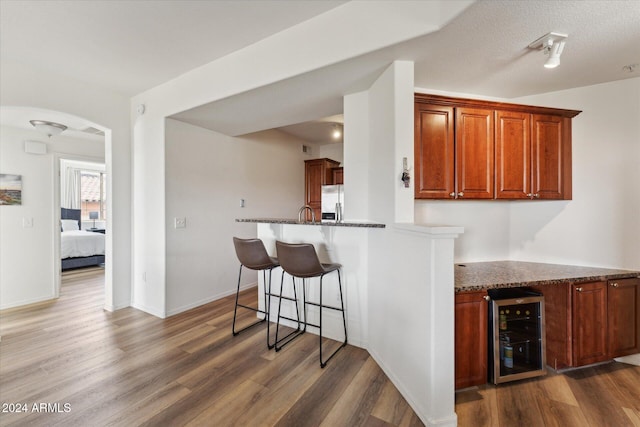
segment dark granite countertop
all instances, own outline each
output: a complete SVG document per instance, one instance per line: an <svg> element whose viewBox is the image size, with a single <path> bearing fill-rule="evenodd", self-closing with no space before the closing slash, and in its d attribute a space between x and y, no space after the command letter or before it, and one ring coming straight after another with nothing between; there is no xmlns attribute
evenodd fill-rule
<svg viewBox="0 0 640 427"><path fill-rule="evenodd" d="M576 283L636 277L640 277L640 272L636 271L590 267L511 261L496 261L492 262L464 263L455 265L455 292L463 292L501 288L522 287L538 285L554 285L570 283Z"/></svg>
<svg viewBox="0 0 640 427"><path fill-rule="evenodd" d="M369 222L352 222L348 221L336 223L337 222L315 222L317 223L306 222L302 223L295 219L277 218L241 218L236 220L236 222L259 223L281 224L302 225L322 226L341 227L353 227L376 228L385 228L385 224Z"/></svg>

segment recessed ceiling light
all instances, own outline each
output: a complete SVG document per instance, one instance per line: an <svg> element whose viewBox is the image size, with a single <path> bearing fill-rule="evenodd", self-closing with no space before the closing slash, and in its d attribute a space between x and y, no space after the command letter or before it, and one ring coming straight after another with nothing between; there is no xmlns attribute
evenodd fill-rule
<svg viewBox="0 0 640 427"><path fill-rule="evenodd" d="M339 125L334 125L333 129L332 134L333 139L339 139L342 135L342 133Z"/></svg>

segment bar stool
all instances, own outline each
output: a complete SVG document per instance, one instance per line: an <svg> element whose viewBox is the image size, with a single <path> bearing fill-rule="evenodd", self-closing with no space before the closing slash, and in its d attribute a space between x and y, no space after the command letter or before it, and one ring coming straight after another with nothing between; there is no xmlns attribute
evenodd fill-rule
<svg viewBox="0 0 640 427"><path fill-rule="evenodd" d="M280 299L276 329L275 350L278 351L297 336L305 332L307 325L319 328L319 355L320 365L323 369L329 360L342 348L347 345L347 332L340 271L341 265L336 263L332 264L321 264L313 245L309 244L292 244L276 241L276 249L282 269L292 277L293 288L295 293L295 278L301 278L303 282L303 297L304 329L297 333L281 345L279 343L287 338L278 339L280 320L280 305L283 299ZM330 309L342 312L342 316L344 331L344 342L324 361L322 357L322 317L323 309ZM334 271L338 273L340 301L341 307L336 307L324 305L322 300L323 288L323 276ZM305 279L320 277L319 290L319 303L307 301L305 287ZM307 305L319 306L319 324L315 325L307 321ZM282 296L284 273L281 280L280 296Z"/></svg>
<svg viewBox="0 0 640 427"><path fill-rule="evenodd" d="M245 330L262 322L267 321L267 345L270 350L275 346L269 342L269 308L271 293L271 274L273 269L279 266L278 259L269 256L264 246L263 242L259 239L241 239L233 236L234 245L237 257L240 262L240 266L232 327L233 337ZM253 270L262 271L263 275L265 306L265 310L240 304L238 303L239 297L240 287L242 271L243 267ZM237 331L235 327L238 307L240 307L264 314L264 318L257 321ZM266 272L268 271L268 282Z"/></svg>

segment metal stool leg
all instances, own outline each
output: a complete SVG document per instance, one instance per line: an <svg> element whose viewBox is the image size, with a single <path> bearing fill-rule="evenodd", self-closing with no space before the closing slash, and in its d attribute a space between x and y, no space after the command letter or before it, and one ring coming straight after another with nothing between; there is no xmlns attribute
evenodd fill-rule
<svg viewBox="0 0 640 427"><path fill-rule="evenodd" d="M324 275L320 276L320 281L319 318L319 355L320 365L323 369L331 358L332 359L339 350L346 346L347 342L347 338L346 317L344 308L343 297L341 282L341 278L340 271L336 270L338 274L339 287L341 308L338 310L342 312L344 331L345 337L344 341L327 359L323 361L322 356L322 311L324 307L322 303L323 285L323 279Z"/></svg>
<svg viewBox="0 0 640 427"><path fill-rule="evenodd" d="M238 279L237 289L235 301L234 314L232 326L232 332L233 336L237 335L241 332L267 320L267 317L265 312L257 308L246 306L242 304L239 304L239 297L241 278L242 270L243 266L241 263L239 272ZM236 331L235 327L237 315L237 311L238 307L240 307L251 310L257 312L265 314L265 317L241 329Z"/></svg>
<svg viewBox="0 0 640 427"><path fill-rule="evenodd" d="M292 275L292 281L294 296L293 298L288 298L283 296L284 276L284 271L281 280L280 298L278 308L278 314L276 326L276 332L275 351L278 352L286 345L302 334L306 331L306 322L304 322L304 329L299 328L301 324L300 317L300 310L298 304L297 292L296 290L295 279ZM282 318L297 322L297 329L291 332L285 336L279 339L278 337L279 333L280 319ZM281 311L282 299L286 299L291 300L295 303L296 319L289 318L281 315Z"/></svg>
<svg viewBox="0 0 640 427"><path fill-rule="evenodd" d="M266 274L263 270L263 278L265 290L265 316L267 324L267 345L268 349L272 349L275 345L275 341L272 345L270 342L270 314L271 308L270 304L271 298L271 293L272 285L271 287L272 273L273 269L269 269L268 282L268 289L267 287L267 283L264 277Z"/></svg>

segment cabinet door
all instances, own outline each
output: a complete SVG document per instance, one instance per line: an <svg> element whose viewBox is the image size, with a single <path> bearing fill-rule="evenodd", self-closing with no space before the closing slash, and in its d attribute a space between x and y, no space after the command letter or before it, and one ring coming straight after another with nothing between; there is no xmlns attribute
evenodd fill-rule
<svg viewBox="0 0 640 427"><path fill-rule="evenodd" d="M608 359L607 346L607 282L593 282L581 284L572 285L573 335L573 355L574 367L603 361Z"/></svg>
<svg viewBox="0 0 640 427"><path fill-rule="evenodd" d="M439 106L416 103L415 108L414 156L415 168L415 199L435 199L450 198L455 196L454 179L454 116L452 107Z"/></svg>
<svg viewBox="0 0 640 427"><path fill-rule="evenodd" d="M305 190L306 198L305 203L309 205L314 211L316 219L321 218L321 186L326 181L325 177L326 173L324 165L322 161L312 161L310 162L305 162ZM307 211L306 216L307 221L312 220L311 216Z"/></svg>
<svg viewBox="0 0 640 427"><path fill-rule="evenodd" d="M623 356L631 354L640 353L640 279L637 278L609 280L608 295L608 324L609 350L611 358Z"/></svg>
<svg viewBox="0 0 640 427"><path fill-rule="evenodd" d="M331 169L332 175L332 184L336 185L340 185L344 184L344 180L343 167L339 167L337 168L333 168Z"/></svg>
<svg viewBox="0 0 640 427"><path fill-rule="evenodd" d="M466 199L489 199L494 198L494 129L493 110L487 109L463 108L456 108L456 143L455 147L456 153L456 179L457 198Z"/></svg>
<svg viewBox="0 0 640 427"><path fill-rule="evenodd" d="M571 164L570 142L565 142L569 129L565 130L563 117L548 115L533 115L532 117L532 191L534 198L545 199L570 199L572 195L564 193L570 193Z"/></svg>
<svg viewBox="0 0 640 427"><path fill-rule="evenodd" d="M321 216L321 186L324 185L332 184L333 176L331 169L338 166L339 162L329 159L325 158L321 159L305 160L305 204L307 204L313 209L316 220L320 222ZM306 211L306 220L311 221L311 215Z"/></svg>
<svg viewBox="0 0 640 427"><path fill-rule="evenodd" d="M531 115L527 113L496 111L496 130L495 139L496 161L496 199L523 199L531 197L531 148L530 129Z"/></svg>
<svg viewBox="0 0 640 427"><path fill-rule="evenodd" d="M458 389L487 383L487 370L488 316L488 305L484 297L488 294L485 292L467 292L455 294L455 388Z"/></svg>

